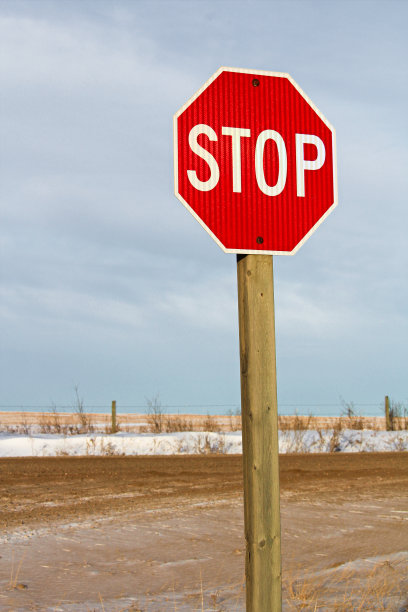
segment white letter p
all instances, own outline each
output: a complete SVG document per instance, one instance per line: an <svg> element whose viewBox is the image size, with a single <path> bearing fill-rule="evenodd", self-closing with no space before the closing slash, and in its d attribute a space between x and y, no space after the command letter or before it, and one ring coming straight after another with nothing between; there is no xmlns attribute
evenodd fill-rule
<svg viewBox="0 0 408 612"><path fill-rule="evenodd" d="M325 147L323 142L317 135L303 134L296 134L296 169L297 191L297 197L305 197L305 170L317 170L321 168L325 161ZM317 149L317 157L313 160L304 160L304 144L313 144Z"/></svg>

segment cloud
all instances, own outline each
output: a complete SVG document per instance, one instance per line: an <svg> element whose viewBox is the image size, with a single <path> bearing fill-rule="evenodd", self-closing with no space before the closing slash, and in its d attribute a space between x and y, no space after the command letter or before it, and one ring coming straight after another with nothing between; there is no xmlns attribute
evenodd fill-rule
<svg viewBox="0 0 408 612"><path fill-rule="evenodd" d="M84 2L55 3L3 2L0 11L0 76L2 84L2 155L0 224L2 321L6 331L3 374L10 394L40 395L48 383L46 372L52 370L56 398L68 375L91 380L88 395L109 392L110 374L127 393L144 394L135 389L133 363L137 363L137 384L168 390L174 399L237 394L237 321L235 257L223 253L173 195L172 115L221 64L289 72L338 130L339 206L294 258L275 258L276 319L283 388L290 394L298 384L312 396L319 385L305 380L312 370L321 374L323 393L331 396L337 383L330 367L351 380L350 393L360 385L353 377L364 360L366 372L376 371L375 354L386 352L396 389L402 389L401 357L407 340L406 235L407 150L405 141L407 82L405 17L408 13L403 3L374 3L368 15L366 2L343 3L299 2ZM386 386L386 379L378 376L372 392ZM115 367L104 345L115 351ZM26 356L41 353L42 364ZM23 386L13 383L20 375L26 382ZM99 392L102 377L107 385Z"/></svg>
<svg viewBox="0 0 408 612"><path fill-rule="evenodd" d="M206 277L185 283L164 292L163 298L157 310L165 313L180 324L181 322L189 328L199 328L203 330L211 330L212 334L222 334L236 332L238 323L237 294L234 274L230 274L221 276L218 274L210 278ZM232 318L232 313L236 313L236 317Z"/></svg>

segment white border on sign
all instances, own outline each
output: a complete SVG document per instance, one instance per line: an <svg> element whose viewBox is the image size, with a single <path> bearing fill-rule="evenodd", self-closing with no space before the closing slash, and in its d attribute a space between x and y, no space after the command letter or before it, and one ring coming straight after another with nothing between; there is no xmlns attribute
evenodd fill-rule
<svg viewBox="0 0 408 612"><path fill-rule="evenodd" d="M335 129L290 75L286 73L226 67L220 67L204 84L174 115L173 121L174 151L174 182L175 194L178 199L189 211L199 223L221 248L225 253L248 254L283 255L292 255L296 253L334 209L338 203L337 163L336 146L336 136ZM333 182L333 191L334 201L332 205L294 248L292 251L268 251L260 249L252 250L228 249L221 242L178 192L178 152L177 119L209 86L223 71L255 75L268 76L288 79L295 88L311 107L332 133Z"/></svg>

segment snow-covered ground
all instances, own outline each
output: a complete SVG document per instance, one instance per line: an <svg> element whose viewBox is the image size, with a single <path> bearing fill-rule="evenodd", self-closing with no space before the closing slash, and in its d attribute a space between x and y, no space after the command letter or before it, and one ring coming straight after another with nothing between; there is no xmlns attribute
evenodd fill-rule
<svg viewBox="0 0 408 612"><path fill-rule="evenodd" d="M233 454L242 453L241 431L228 433L198 432L190 432L155 434L140 434L119 432L115 434L106 434L98 433L74 435L46 434L34 434L28 435L12 433L0 433L0 457L84 455L157 455L222 453ZM341 431L329 430L284 431L279 433L279 453L357 452L408 451L408 431L394 431L352 430L346 429Z"/></svg>

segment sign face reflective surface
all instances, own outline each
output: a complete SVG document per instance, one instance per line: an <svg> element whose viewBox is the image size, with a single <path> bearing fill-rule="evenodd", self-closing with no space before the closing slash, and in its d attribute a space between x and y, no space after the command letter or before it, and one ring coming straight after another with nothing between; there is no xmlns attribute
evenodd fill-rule
<svg viewBox="0 0 408 612"><path fill-rule="evenodd" d="M295 252L337 204L335 130L289 75L281 73L254 71L231 68L220 68L188 102L174 116L175 194L225 251L239 253L291 254Z"/></svg>

